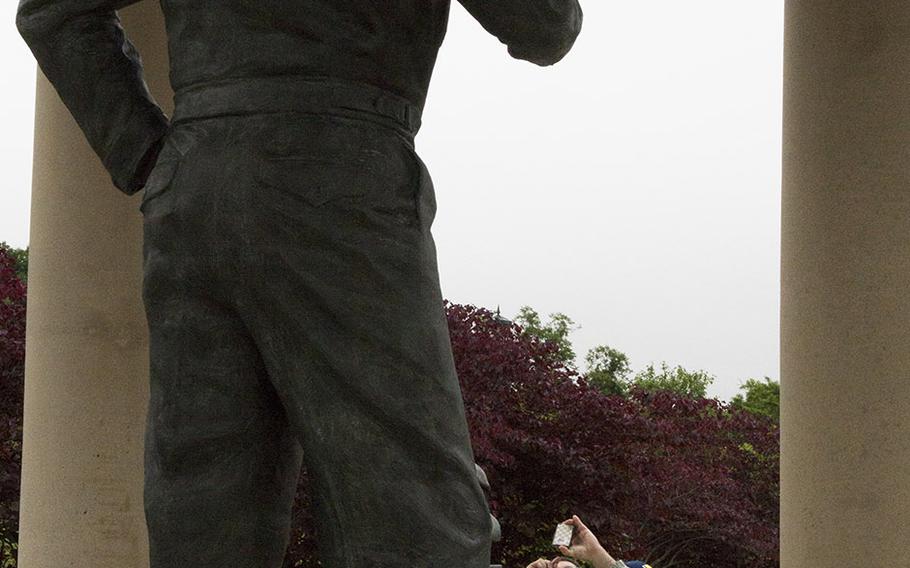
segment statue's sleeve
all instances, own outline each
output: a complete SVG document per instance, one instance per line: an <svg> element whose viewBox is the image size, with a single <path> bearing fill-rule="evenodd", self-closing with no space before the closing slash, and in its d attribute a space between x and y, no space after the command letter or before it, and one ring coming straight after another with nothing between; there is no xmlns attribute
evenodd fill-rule
<svg viewBox="0 0 910 568"><path fill-rule="evenodd" d="M34 55L40 68L58 93L110 175L115 186L127 194L136 193L143 185L169 125L168 119L153 99L144 80L140 56L134 46L126 37L116 10L139 0L19 0L16 18L17 28Z"/></svg>
<svg viewBox="0 0 910 568"><path fill-rule="evenodd" d="M467 10L485 29L507 45L509 54L516 58L526 60L539 65L551 65L561 60L572 47L581 29L583 16L578 0L459 0Z"/></svg>

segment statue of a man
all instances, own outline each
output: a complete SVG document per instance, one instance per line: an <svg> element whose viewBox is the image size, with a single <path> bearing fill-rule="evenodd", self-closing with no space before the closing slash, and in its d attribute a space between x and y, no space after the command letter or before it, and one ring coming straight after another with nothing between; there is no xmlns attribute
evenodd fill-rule
<svg viewBox="0 0 910 568"><path fill-rule="evenodd" d="M152 568L273 568L281 565L288 539L291 507L302 459L311 477L321 561L326 568L488 567L491 525L487 504L477 477L447 330L430 227L436 210L433 184L413 145L437 52L445 32L450 0L161 0L167 29L175 111L169 120L148 93L138 52L124 35L116 10L137 0L19 0L16 26L119 189L130 195L143 189L144 263L143 297L150 335L150 397L146 431L145 502ZM546 66L560 60L572 46L583 20L577 0L459 0L515 57Z"/></svg>

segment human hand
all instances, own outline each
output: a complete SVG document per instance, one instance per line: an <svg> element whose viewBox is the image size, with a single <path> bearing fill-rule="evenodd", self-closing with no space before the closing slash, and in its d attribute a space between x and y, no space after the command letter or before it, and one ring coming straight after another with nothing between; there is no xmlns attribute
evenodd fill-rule
<svg viewBox="0 0 910 568"><path fill-rule="evenodd" d="M577 568L577 566L564 557L557 557L549 560L541 558L526 567L528 568Z"/></svg>
<svg viewBox="0 0 910 568"><path fill-rule="evenodd" d="M574 515L571 519L564 521L566 523L575 527L570 545L569 547L563 546L559 547L560 552L566 556L570 556L579 560L590 562L597 568L611 566L616 562L600 544L596 537L580 519Z"/></svg>

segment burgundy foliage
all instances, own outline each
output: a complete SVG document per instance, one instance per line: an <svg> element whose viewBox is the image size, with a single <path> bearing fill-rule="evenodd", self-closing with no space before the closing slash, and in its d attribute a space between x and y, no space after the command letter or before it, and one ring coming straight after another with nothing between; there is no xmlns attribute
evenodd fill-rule
<svg viewBox="0 0 910 568"><path fill-rule="evenodd" d="M519 326L499 323L491 312L480 308L448 304L447 309L455 359L464 394L476 457L489 475L493 491L491 506L503 525L504 539L493 555L510 566L523 566L540 555L553 554L548 544L556 523L576 513L590 526L605 547L617 558L649 560L657 568L676 566L778 566L779 438L778 426L768 419L730 408L715 400L685 398L675 394L634 391L629 398L603 395L557 361L555 346L522 336Z"/></svg>
<svg viewBox="0 0 910 568"><path fill-rule="evenodd" d="M15 260L4 247L0 247L0 539L17 542L22 430L22 413L25 343L26 288L16 274Z"/></svg>

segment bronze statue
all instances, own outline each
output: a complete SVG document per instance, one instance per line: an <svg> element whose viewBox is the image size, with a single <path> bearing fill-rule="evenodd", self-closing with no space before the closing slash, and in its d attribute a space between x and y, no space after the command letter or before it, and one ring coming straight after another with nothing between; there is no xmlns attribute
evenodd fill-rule
<svg viewBox="0 0 910 568"><path fill-rule="evenodd" d="M436 208L433 183L413 144L437 52L445 32L450 0L161 0L167 28L175 111L168 119L148 93L138 52L124 35L116 10L137 0L19 0L16 26L119 189L130 195L143 189L144 247L143 297L150 335L150 396L146 435L145 503L152 568L272 568L280 566L287 546L292 499L302 459L310 472L322 564L328 568L417 567L487 568L492 524L475 468L441 298L431 226ZM546 66L564 57L578 35L583 17L577 0L460 0L464 7L516 57Z"/></svg>

